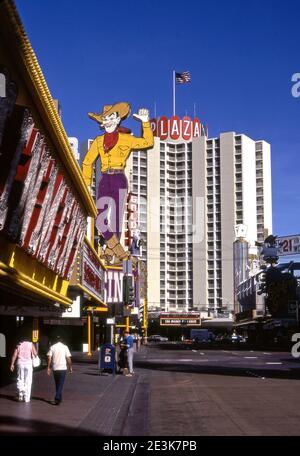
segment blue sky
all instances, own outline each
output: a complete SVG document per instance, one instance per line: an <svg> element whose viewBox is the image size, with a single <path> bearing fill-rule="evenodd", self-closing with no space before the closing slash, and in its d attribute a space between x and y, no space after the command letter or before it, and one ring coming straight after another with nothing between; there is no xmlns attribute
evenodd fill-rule
<svg viewBox="0 0 300 456"><path fill-rule="evenodd" d="M249 2L242 0L217 1L189 0L185 2L166 0L116 0L112 2L97 0L78 1L74 0L18 0L17 5L30 40L35 51L53 97L60 100L63 112L63 122L69 136L77 136L81 142L98 134L97 125L87 117L87 111L99 111L103 105L119 101L131 102L133 111L141 107L149 107L153 116L155 101L158 115L172 115L172 70L182 71L189 70L192 77L192 84L177 86L177 115L193 115L193 103L197 105L197 114L203 122L209 124L209 136L216 136L225 131L244 133L257 140L264 139L272 144L273 207L273 232L279 235L300 233L300 193L298 188L300 180L299 154L300 150L300 98L293 98L291 76L300 71L299 27L300 15L299 0L253 0ZM137 134L139 125L132 119L126 122Z"/></svg>

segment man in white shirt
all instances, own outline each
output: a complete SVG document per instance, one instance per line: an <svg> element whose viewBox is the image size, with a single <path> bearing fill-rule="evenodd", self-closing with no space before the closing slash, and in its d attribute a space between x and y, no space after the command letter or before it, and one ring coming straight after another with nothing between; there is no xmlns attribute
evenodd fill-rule
<svg viewBox="0 0 300 456"><path fill-rule="evenodd" d="M56 337L57 342L51 346L47 354L48 358L48 364L47 373L50 377L52 369L53 373L56 387L56 393L55 398L53 404L58 406L62 400L62 392L64 384L67 368L68 367L70 373L72 373L72 369L71 354L68 347L62 341L61 336Z"/></svg>

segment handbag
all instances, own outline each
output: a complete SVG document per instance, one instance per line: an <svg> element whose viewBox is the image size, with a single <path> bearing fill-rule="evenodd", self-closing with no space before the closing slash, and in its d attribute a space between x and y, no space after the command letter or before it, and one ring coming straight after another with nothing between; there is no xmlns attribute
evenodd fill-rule
<svg viewBox="0 0 300 456"><path fill-rule="evenodd" d="M40 366L41 362L40 358L37 356L33 356L32 361L33 368L38 367Z"/></svg>

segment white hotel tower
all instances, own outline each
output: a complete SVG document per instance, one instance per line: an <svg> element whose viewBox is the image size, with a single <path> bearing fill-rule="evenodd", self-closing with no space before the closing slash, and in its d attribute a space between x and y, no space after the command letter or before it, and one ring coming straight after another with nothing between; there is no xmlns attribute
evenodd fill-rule
<svg viewBox="0 0 300 456"><path fill-rule="evenodd" d="M250 251L255 252L254 242L263 240L272 230L271 169L270 145L264 141L254 141L245 135L227 131L217 138L209 139L203 136L189 140L173 140L169 138L162 140L156 136L153 149L146 151L137 151L132 154L127 167L131 191L139 197L139 221L143 243L143 258L147 261L148 277L148 303L149 311L201 311L203 316L207 315L208 309L215 311L221 307L233 310L234 297L233 292L233 243L235 239L235 225L244 224L247 228L246 238L252 247Z"/></svg>
<svg viewBox="0 0 300 456"><path fill-rule="evenodd" d="M234 296L233 287L233 243L235 239L235 228L237 224L247 225L246 239L253 247L256 240L262 241L272 230L271 171L270 145L264 141L255 141L244 135L228 132L220 134L219 138L208 139L205 135L187 140L180 137L175 140L169 136L162 140L156 136L153 148L147 151L134 151L127 161L126 171L130 189L138 198L138 223L141 231L143 258L147 263L148 279L148 311L170 311L174 312L201 311L203 316L222 307L233 311Z"/></svg>

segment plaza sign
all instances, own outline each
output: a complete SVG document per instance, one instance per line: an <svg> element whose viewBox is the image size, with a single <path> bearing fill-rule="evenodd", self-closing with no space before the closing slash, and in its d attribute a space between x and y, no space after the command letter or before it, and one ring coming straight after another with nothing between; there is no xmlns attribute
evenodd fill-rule
<svg viewBox="0 0 300 456"><path fill-rule="evenodd" d="M162 140L170 139L175 140L183 140L188 141L201 136L208 136L208 128L202 124L198 118L190 119L190 117L186 116L181 119L177 116L173 116L169 119L165 116L163 116L158 119L154 118L150 120L150 124L153 131L154 136L158 137Z"/></svg>

